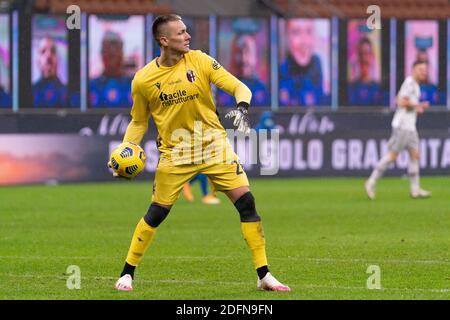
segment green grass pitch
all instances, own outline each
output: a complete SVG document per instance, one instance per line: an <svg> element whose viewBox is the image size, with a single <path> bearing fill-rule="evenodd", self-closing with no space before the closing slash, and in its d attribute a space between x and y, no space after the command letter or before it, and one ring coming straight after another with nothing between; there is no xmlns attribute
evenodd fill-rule
<svg viewBox="0 0 450 320"><path fill-rule="evenodd" d="M75 184L56 186L0 187L0 299L251 299L450 299L450 230L449 179L445 177L422 177L422 186L433 191L433 198L424 200L411 200L408 195L409 181L399 178L383 178L378 185L377 201L366 199L362 179L251 179L251 186L265 230L270 269L277 278L291 287L291 293L258 292L250 254L240 232L239 216L230 202L221 193L222 204L214 207L200 203L198 184L193 187L196 197L195 203L188 203L181 197L159 229L154 241L136 272L135 291L128 293L114 291L113 285L121 270L135 225L148 208L152 187L151 182L115 182L100 184ZM69 265L79 266L81 273L81 290L70 290L65 286L68 278L66 271ZM371 274L366 271L372 264L380 267L381 290L368 290L366 284Z"/></svg>

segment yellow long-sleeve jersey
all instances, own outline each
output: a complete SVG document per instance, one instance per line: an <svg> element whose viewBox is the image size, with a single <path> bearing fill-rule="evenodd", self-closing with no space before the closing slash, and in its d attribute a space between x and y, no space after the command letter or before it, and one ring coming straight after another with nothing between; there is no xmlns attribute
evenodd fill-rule
<svg viewBox="0 0 450 320"><path fill-rule="evenodd" d="M158 147L161 154L169 158L172 150L179 142L179 132L189 133L194 138L194 132L205 132L210 129L220 133L221 137L226 137L226 132L219 119L213 99L211 83L230 94L235 96L238 102L244 101L250 104L251 96L251 91L240 81L226 70L215 60L206 54L198 50L191 50L175 65L171 67L160 66L156 58L137 72L132 82L132 92L133 104L131 112L132 120L128 127L123 140L140 144L147 129L150 116L152 116L158 132Z"/></svg>

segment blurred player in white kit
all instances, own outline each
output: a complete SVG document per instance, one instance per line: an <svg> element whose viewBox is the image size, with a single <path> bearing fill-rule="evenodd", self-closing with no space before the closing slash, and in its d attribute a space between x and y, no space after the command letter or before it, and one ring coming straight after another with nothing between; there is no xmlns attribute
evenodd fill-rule
<svg viewBox="0 0 450 320"><path fill-rule="evenodd" d="M389 152L383 157L378 162L369 178L365 183L365 187L367 195L371 200L375 199L375 189L377 181L383 174L390 164L394 162L402 150L408 150L409 154L409 160L408 173L410 181L410 194L413 199L431 197L431 192L425 190L420 187L419 164L420 153L419 152L419 138L416 125L417 114L423 113L429 106L429 102L419 102L420 92L420 88L419 84L427 79L428 69L428 64L424 61L417 61L413 64L412 71L412 75L407 77L403 83L397 96L397 108L392 121L392 134L388 143Z"/></svg>

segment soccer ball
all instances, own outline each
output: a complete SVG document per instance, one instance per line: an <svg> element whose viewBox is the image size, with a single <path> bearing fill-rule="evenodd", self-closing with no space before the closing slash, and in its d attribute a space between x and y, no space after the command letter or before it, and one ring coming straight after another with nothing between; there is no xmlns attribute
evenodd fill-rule
<svg viewBox="0 0 450 320"><path fill-rule="evenodd" d="M131 179L137 176L145 168L146 156L144 151L139 145L129 142L124 142L117 147L111 154L109 165L113 171L122 177L126 178Z"/></svg>

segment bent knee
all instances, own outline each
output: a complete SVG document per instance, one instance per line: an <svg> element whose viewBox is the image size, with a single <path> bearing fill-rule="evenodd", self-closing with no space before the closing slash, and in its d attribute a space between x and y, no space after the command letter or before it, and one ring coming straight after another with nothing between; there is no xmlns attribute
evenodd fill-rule
<svg viewBox="0 0 450 320"><path fill-rule="evenodd" d="M145 216L144 217L144 221L149 225L154 228L158 227L165 219L169 213L170 211L170 207L163 206L158 204L152 203L149 208Z"/></svg>
<svg viewBox="0 0 450 320"><path fill-rule="evenodd" d="M249 191L240 197L234 204L239 213L241 222L253 222L260 221L261 219L256 210L255 200L251 192Z"/></svg>
<svg viewBox="0 0 450 320"><path fill-rule="evenodd" d="M398 154L399 153L394 152L390 152L389 157L391 162L393 162L397 160Z"/></svg>

